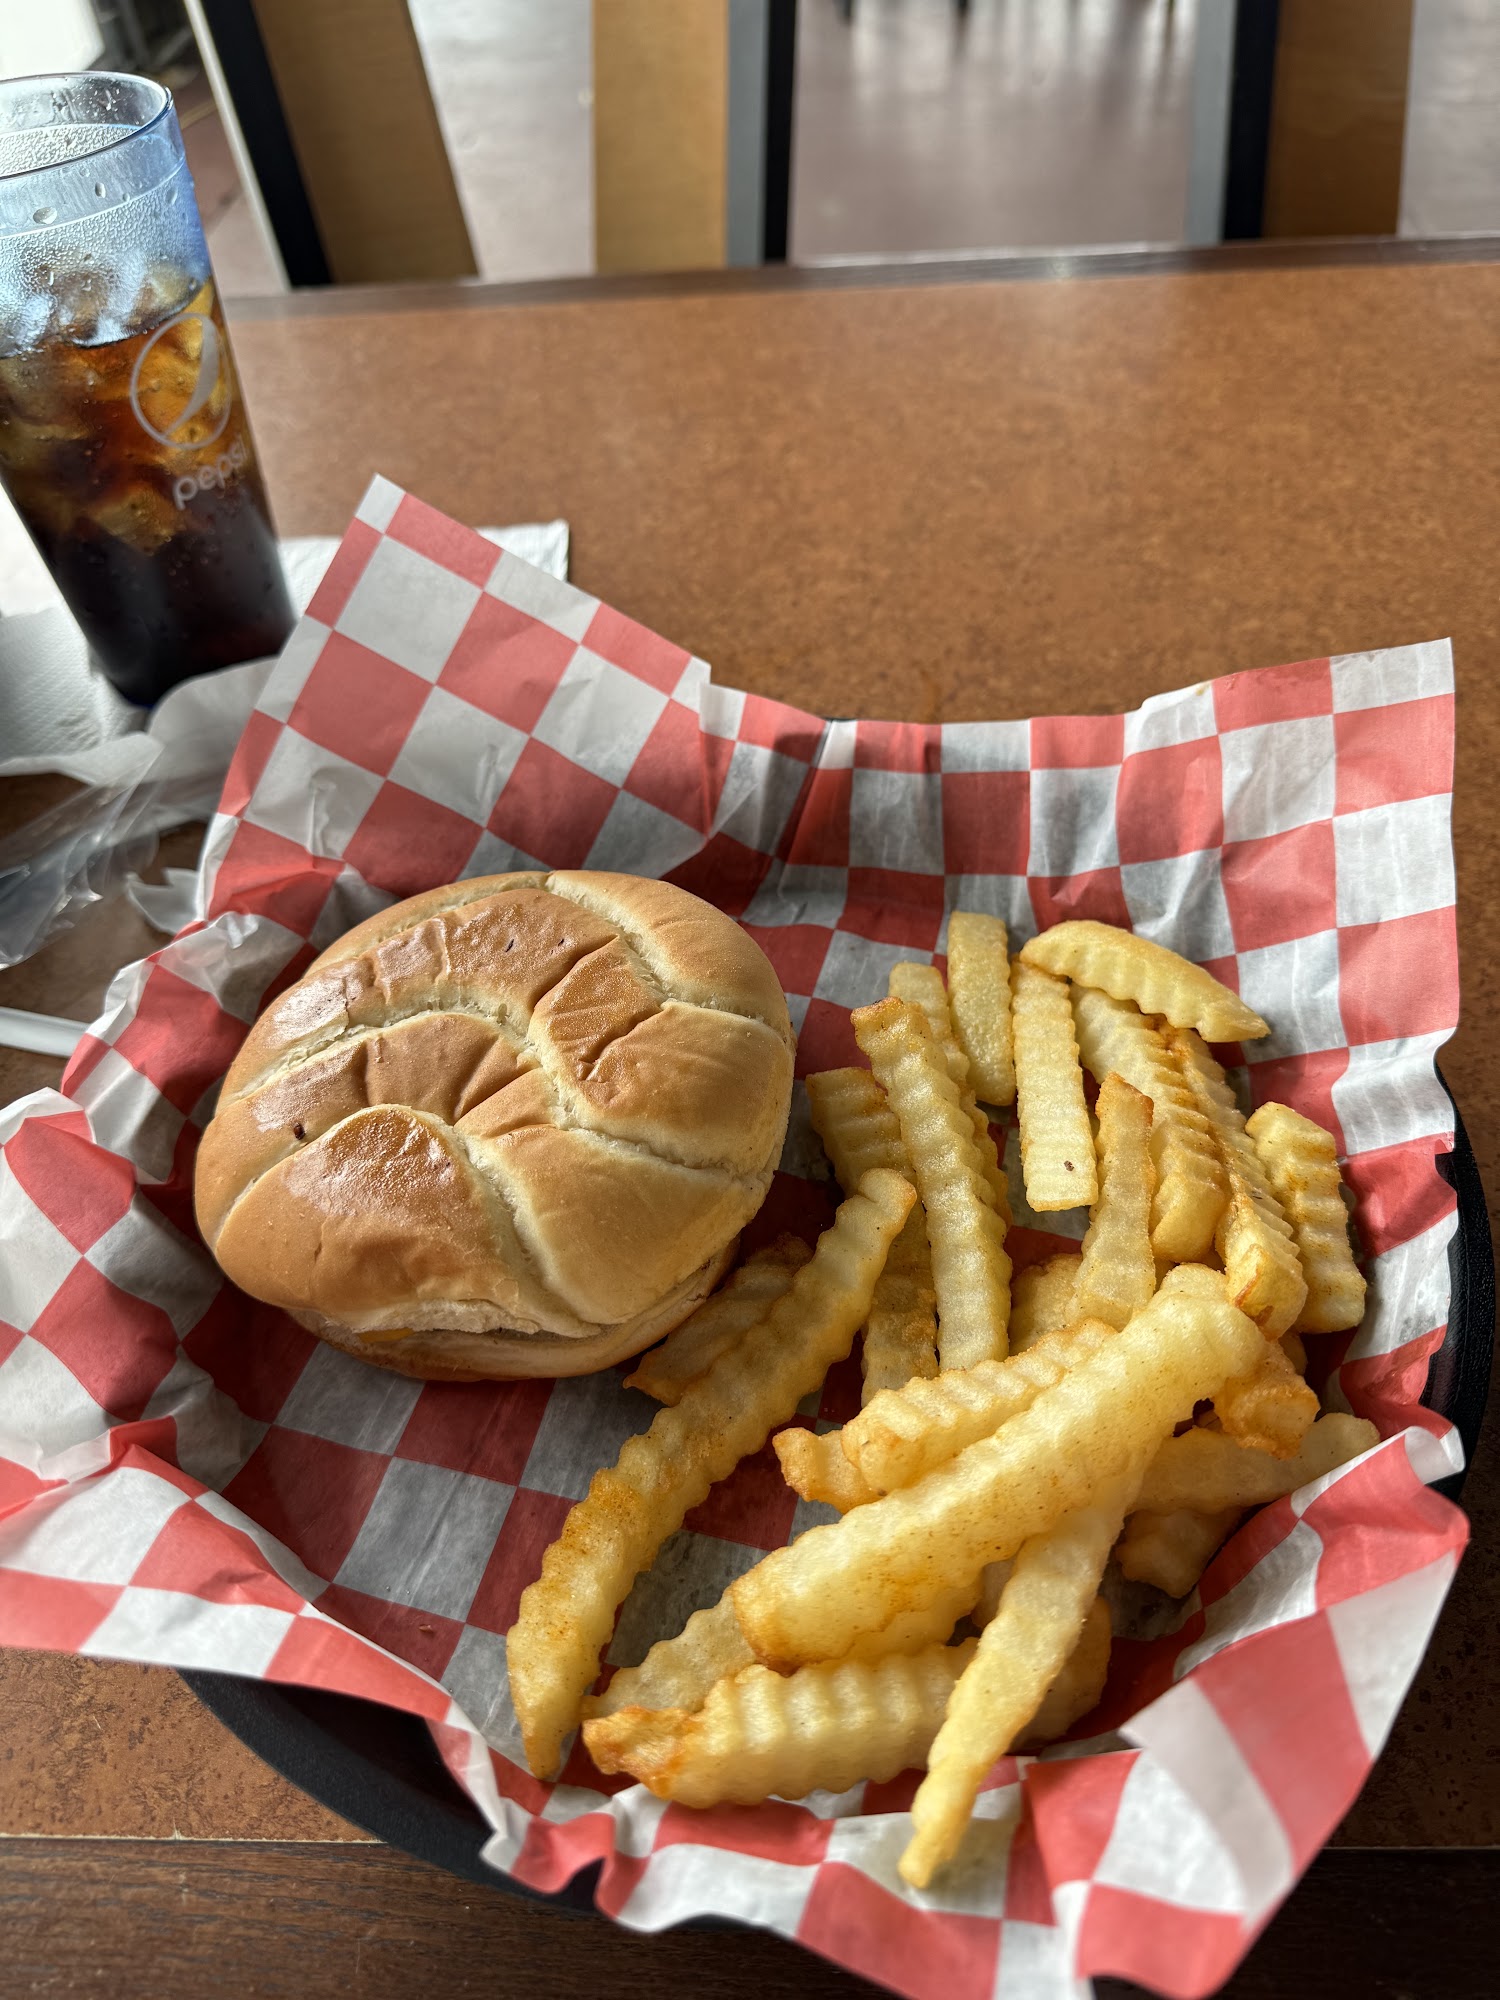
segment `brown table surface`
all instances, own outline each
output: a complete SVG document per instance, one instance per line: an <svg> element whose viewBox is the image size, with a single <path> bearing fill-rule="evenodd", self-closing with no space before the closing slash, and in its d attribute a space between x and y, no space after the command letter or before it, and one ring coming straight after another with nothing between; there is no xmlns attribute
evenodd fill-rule
<svg viewBox="0 0 1500 2000"><path fill-rule="evenodd" d="M1484 996L1499 973L1495 775L1500 763L1500 264L1480 244L1453 255L1215 255L1038 269L510 289L458 288L257 303L234 315L235 343L283 532L339 532L375 470L472 523L567 517L579 582L709 660L721 680L830 712L954 719L1108 709L1233 669L1451 635L1460 687L1455 816L1465 1022L1442 1059L1493 1189L1500 1062ZM165 1670L0 1653L0 1994L402 1994L416 1977L432 1992L654 1993L668 1979L697 1993L865 1991L766 1937L697 1933L638 1940L472 1888L375 1845L255 1760ZM1391 1742L1335 1843L1317 1866L1229 1989L1236 1994L1481 1994L1495 1956L1497 1857L1460 1852L1500 1844L1500 1649L1496 1649L1497 1400L1465 1493L1475 1540ZM129 909L112 902L0 983L0 1003L88 1018L114 969L156 941ZM57 1063L0 1051L0 1100L57 1078ZM0 828L16 825L57 792L51 780L0 786ZM188 833L171 836L164 859L190 857Z"/></svg>

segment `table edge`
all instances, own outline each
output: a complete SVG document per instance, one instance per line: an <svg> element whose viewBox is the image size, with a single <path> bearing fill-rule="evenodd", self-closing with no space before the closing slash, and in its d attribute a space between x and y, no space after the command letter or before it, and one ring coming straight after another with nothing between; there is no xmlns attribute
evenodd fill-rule
<svg viewBox="0 0 1500 2000"><path fill-rule="evenodd" d="M1258 241L1194 248L1131 246L1118 249L856 259L729 269L599 275L506 282L479 279L307 288L289 293L225 299L231 318L244 322L424 311L690 297L712 297L1108 278L1293 270L1493 264L1500 261L1500 234L1481 233L1424 239L1377 238Z"/></svg>

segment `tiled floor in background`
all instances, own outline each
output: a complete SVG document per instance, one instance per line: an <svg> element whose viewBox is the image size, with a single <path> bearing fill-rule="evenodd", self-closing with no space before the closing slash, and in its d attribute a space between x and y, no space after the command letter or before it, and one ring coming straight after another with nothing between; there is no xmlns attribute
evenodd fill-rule
<svg viewBox="0 0 1500 2000"><path fill-rule="evenodd" d="M966 18L949 0L856 0L848 22L838 0L801 0L792 248L799 258L1178 239L1184 207L1191 53L1197 0L973 0ZM410 0L484 277L502 280L586 272L592 267L589 0ZM1416 0L1402 232L1415 235L1500 228L1500 0ZM238 186L217 118L188 93L189 145L220 279L230 294L273 290L278 282Z"/></svg>
<svg viewBox="0 0 1500 2000"><path fill-rule="evenodd" d="M1500 229L1500 7L1495 0L1417 0L1411 58L1400 223L1402 236L1424 236Z"/></svg>
<svg viewBox="0 0 1500 2000"><path fill-rule="evenodd" d="M974 0L965 13L948 0L857 0L846 23L836 0L801 0L792 245L798 260L840 255L1180 240L1184 225L1195 0Z"/></svg>

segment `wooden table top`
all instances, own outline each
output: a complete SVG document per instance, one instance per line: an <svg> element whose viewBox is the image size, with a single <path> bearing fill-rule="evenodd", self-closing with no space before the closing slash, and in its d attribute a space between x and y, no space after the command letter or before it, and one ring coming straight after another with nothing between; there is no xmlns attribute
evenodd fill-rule
<svg viewBox="0 0 1500 2000"><path fill-rule="evenodd" d="M1495 771L1500 764L1500 341L1500 267L1478 246L1471 262L1207 256L1117 275L890 274L519 290L454 288L255 303L232 315L235 344L282 532L339 532L376 470L473 523L567 517L577 581L710 661L718 679L828 712L950 719L1122 709L1155 692L1236 669L1451 635L1460 686L1455 824L1465 1015L1442 1063L1495 1189L1500 1063L1484 999L1500 968ZM343 1973L369 1943L360 1995L396 1994L417 1968L436 1993L469 1991L502 1954L508 1990L641 1992L670 1978L699 1992L872 1991L819 1972L775 1941L708 1935L579 1946L574 1920L475 1892L382 1850L259 1764L166 1671L0 1653L0 1877L22 1973L1 1991L198 1996L207 1965L226 1994L324 1992L297 1952L303 1934ZM1337 1838L1345 1847L1453 1850L1500 1846L1497 1398L1465 1493L1475 1540L1388 1748ZM1434 1956L1389 1867L1353 1853L1323 1859L1230 1992L1381 1992L1400 1964L1406 1993L1484 1991L1469 1924ZM89 1017L112 971L156 942L132 911L113 903L0 982L0 1003ZM1489 1912L1499 1878L1451 1852L1431 1892ZM1361 1912L1336 1987L1298 1958L1303 1938ZM57 1063L0 1051L0 1101L57 1077ZM49 797L48 780L0 785L0 831ZM1364 1986L1345 1985L1378 1916L1388 1947ZM282 1911L277 1941L224 1914L228 1901ZM430 1924L452 1925L452 1953L432 1949ZM192 1955L217 1921L223 1950Z"/></svg>

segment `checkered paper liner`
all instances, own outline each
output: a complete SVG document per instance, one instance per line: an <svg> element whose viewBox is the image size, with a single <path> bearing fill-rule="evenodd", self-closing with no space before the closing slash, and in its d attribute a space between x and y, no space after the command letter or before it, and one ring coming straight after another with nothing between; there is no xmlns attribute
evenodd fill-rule
<svg viewBox="0 0 1500 2000"><path fill-rule="evenodd" d="M1453 680L1445 642L1237 675L1154 699L1132 714L951 725L834 721L714 685L704 663L377 479L245 729L204 854L198 921L119 978L62 1083L0 1115L0 1636L9 1643L220 1670L350 1692L420 1714L493 1828L487 1858L541 1890L598 1861L600 1908L642 1930L711 1912L771 1927L910 1996L1076 1996L1105 1971L1188 1996L1222 1982L1355 1796L1414 1673L1466 1536L1462 1515L1427 1487L1461 1462L1455 1434L1417 1401L1447 1314L1454 1199L1434 1164L1453 1136L1432 1060L1459 1010L1450 840ZM1362 1460L1251 1516L1165 1631L1117 1640L1109 1690L1083 1741L995 1767L960 1864L928 1895L896 1875L915 1777L760 1808L692 1812L595 1773L577 1748L554 1786L525 1772L506 1688L503 1634L569 1506L653 1408L611 1373L559 1384L426 1385L363 1367L223 1283L192 1228L195 1144L246 1025L336 934L394 898L461 876L532 866L597 866L668 876L734 914L776 965L801 1036L800 1073L857 1058L846 1010L879 994L896 959L941 957L949 907L995 911L1020 939L1073 914L1127 923L1205 963L1273 1022L1272 1037L1246 1050L1250 1095L1290 1100L1340 1136L1372 1284L1362 1329L1312 1341L1327 1403L1373 1417L1385 1441ZM794 1503L764 1451L700 1506L626 1607L609 1658L626 1661L822 1510ZM757 1230L814 1229L832 1208L799 1088L781 1174ZM826 1428L853 1409L858 1373L841 1367L801 1419ZM1085 1218L1034 1218L1019 1205L1013 1247L1025 1262Z"/></svg>

